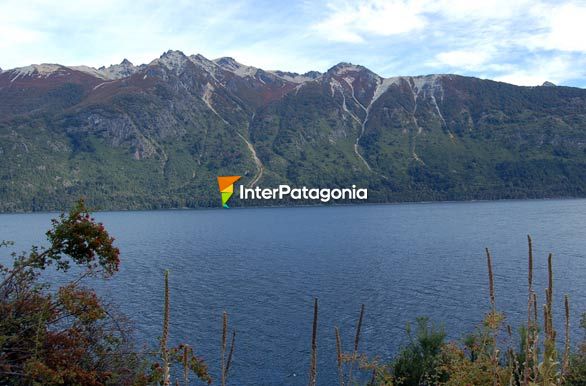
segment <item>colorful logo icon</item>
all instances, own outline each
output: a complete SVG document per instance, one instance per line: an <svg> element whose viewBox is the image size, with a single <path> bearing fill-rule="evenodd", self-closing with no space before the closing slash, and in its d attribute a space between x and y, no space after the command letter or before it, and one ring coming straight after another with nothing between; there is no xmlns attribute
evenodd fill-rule
<svg viewBox="0 0 586 386"><path fill-rule="evenodd" d="M232 185L242 177L240 176L218 176L217 179L222 201L222 206L225 208L230 208L227 204L228 200L230 199L233 194L234 190L234 185Z"/></svg>

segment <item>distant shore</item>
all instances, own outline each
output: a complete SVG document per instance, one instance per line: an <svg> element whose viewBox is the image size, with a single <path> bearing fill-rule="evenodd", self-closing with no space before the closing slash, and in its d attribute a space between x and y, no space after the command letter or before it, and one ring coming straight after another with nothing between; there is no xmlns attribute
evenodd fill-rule
<svg viewBox="0 0 586 386"><path fill-rule="evenodd" d="M442 200L404 201L382 202L339 203L330 203L326 204L320 203L310 204L306 203L300 204L289 204L289 203L270 205L232 206L228 209L236 210L247 209L264 209L277 208L286 209L316 207L362 206L391 205L410 205L414 204L418 205L433 204L455 204L478 203L504 202L525 201L556 201L579 200L586 200L586 197L545 197L543 198L514 198L490 199L454 200ZM190 211L213 210L227 210L219 205L217 206L183 207L155 208L151 209L146 208L142 209L110 209L92 208L92 211L97 213L110 212L147 212L170 211ZM24 211L0 212L0 215L25 214L38 214L49 213L60 214L66 210L56 210L28 211Z"/></svg>

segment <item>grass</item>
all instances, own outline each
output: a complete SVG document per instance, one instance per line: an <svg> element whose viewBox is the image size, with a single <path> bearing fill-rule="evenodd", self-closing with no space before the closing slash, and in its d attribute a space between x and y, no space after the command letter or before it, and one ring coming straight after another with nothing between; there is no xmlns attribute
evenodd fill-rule
<svg viewBox="0 0 586 386"><path fill-rule="evenodd" d="M572 354L570 343L570 303L568 295L564 296L564 327L563 354L558 353L557 336L553 321L554 309L553 305L554 289L553 255L549 254L547 258L548 277L540 321L537 294L533 285L534 256L532 239L528 235L528 268L527 321L520 329L519 348L512 347L513 329L504 325L505 315L498 310L495 289L492 254L485 248L489 289L490 308L479 331L460 342L446 342L444 331L429 324L428 318L418 318L414 337L408 328L410 343L405 347L388 363L382 363L359 350L366 306L361 306L351 351L345 352L338 327L334 327L335 343L335 356L339 386L362 385L418 385L539 386L586 385L586 373L582 374L572 368L574 362L583 365L586 361L586 352ZM319 305L317 297L313 306L313 317L311 325L310 364L307 377L309 386L319 385L318 356L318 327ZM228 316L224 311L222 321L220 382L222 386L226 386L234 352L236 331L232 333L231 343L228 350ZM161 349L164 359L169 325L169 304L168 271L165 275L165 308ZM167 369L163 378L163 385L171 384ZM188 370L184 363L184 380L188 385Z"/></svg>

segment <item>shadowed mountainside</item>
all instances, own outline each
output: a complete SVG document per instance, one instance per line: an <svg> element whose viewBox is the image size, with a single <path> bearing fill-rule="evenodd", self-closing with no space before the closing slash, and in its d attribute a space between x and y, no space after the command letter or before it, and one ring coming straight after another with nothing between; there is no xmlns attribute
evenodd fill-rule
<svg viewBox="0 0 586 386"><path fill-rule="evenodd" d="M103 209L141 209L179 207L218 206L219 197L215 180L216 175L242 175L244 184L254 183L266 187L282 183L320 187L368 187L370 202L560 197L586 196L586 89L553 86L525 87L455 75L437 75L383 78L364 67L341 62L324 73L300 74L263 70L241 64L230 58L209 60L200 55L185 56L181 51L169 51L146 65L135 66L127 60L107 68L71 67L50 64L36 65L0 72L0 211L63 209L83 194L91 206Z"/></svg>

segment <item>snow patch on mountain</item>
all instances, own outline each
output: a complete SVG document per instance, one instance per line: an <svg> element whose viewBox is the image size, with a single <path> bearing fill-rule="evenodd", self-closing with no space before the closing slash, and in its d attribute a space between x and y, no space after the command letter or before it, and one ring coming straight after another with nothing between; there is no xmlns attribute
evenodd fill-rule
<svg viewBox="0 0 586 386"><path fill-rule="evenodd" d="M23 77L45 78L54 75L61 76L65 75L69 73L68 68L57 64L50 64L44 63L42 64L35 64L6 71L10 73L13 78L9 81L13 82L17 79Z"/></svg>
<svg viewBox="0 0 586 386"><path fill-rule="evenodd" d="M355 78L351 76L344 76L343 78L346 83L352 88L354 87L352 86L355 80Z"/></svg>
<svg viewBox="0 0 586 386"><path fill-rule="evenodd" d="M104 80L113 80L125 78L130 76L137 72L141 69L145 67L144 65L138 66L134 66L131 62L125 59L119 64L115 64L108 67L103 66L97 69L93 67L83 65L77 66L70 66L69 68L79 71Z"/></svg>
<svg viewBox="0 0 586 386"><path fill-rule="evenodd" d="M201 67L213 76L215 76L219 68L219 66L214 62L210 60L199 54L195 54L197 55L193 55L189 56L189 58L192 62L200 67Z"/></svg>
<svg viewBox="0 0 586 386"><path fill-rule="evenodd" d="M226 57L210 60L199 54L187 56L182 52L177 50L169 50L149 63L136 66L125 58L120 64L114 64L107 67L103 66L98 68L85 65L69 66L64 66L56 64L41 64L28 66L5 71L0 69L0 73L10 71L14 72L14 79L23 76L30 76L43 77L58 73L66 74L68 69L81 72L105 81L127 78L149 66L158 65L179 74L184 68L186 64L190 62L201 68L220 84L223 77L222 71L227 71L243 78L253 78L262 83L278 80L299 85L317 79L324 74L316 71L310 71L303 74L276 70L272 71L265 71L256 67L242 64L230 57Z"/></svg>
<svg viewBox="0 0 586 386"><path fill-rule="evenodd" d="M258 73L259 69L255 67L242 64L238 62L234 59L230 57L224 57L216 59L212 61L224 69L233 73L238 76L243 77L253 77Z"/></svg>
<svg viewBox="0 0 586 386"><path fill-rule="evenodd" d="M80 66L69 66L68 68L85 73L98 78L103 79L108 79L105 75L104 73L97 69L96 68L83 65L78 65Z"/></svg>
<svg viewBox="0 0 586 386"><path fill-rule="evenodd" d="M285 72L276 70L278 71L267 71L271 74L289 82L300 84L307 82L312 81L318 78L323 74L315 71L311 71L304 74L300 74L292 72Z"/></svg>
<svg viewBox="0 0 586 386"><path fill-rule="evenodd" d="M103 67L99 68L99 71L105 75L107 79L121 79L132 75L137 72L141 69L145 67L144 65L138 66L134 66L129 60L125 59L119 64L111 65L107 68Z"/></svg>
<svg viewBox="0 0 586 386"><path fill-rule="evenodd" d="M440 81L443 75L439 75L433 74L435 75L431 75L411 77L414 85L418 92L423 91L426 93L430 92L430 90L439 91L443 92L443 88Z"/></svg>
<svg viewBox="0 0 586 386"><path fill-rule="evenodd" d="M114 80L110 80L108 81L107 81L100 83L93 88L93 90L95 90L103 86L104 85L109 83L113 81Z"/></svg>
<svg viewBox="0 0 586 386"><path fill-rule="evenodd" d="M398 84L400 83L402 78L400 77L390 77L390 78L380 78L372 98L370 104L371 105L382 95L394 84ZM382 79L382 81L380 81L380 79Z"/></svg>
<svg viewBox="0 0 586 386"><path fill-rule="evenodd" d="M214 88L209 82L207 82L205 87L204 92L202 96L202 99L204 102L212 112L220 118L224 123L228 124L228 123L216 110L213 106L212 103L212 99Z"/></svg>
<svg viewBox="0 0 586 386"><path fill-rule="evenodd" d="M351 63L341 62L334 66L328 70L328 73L332 73L338 75L344 75L350 72L360 72L364 70L366 70L367 69L363 67L358 65L355 65Z"/></svg>
<svg viewBox="0 0 586 386"><path fill-rule="evenodd" d="M242 64L230 57L223 57L212 60L212 62L223 69L243 78L248 77L254 78L262 83L266 83L265 80L270 79L279 79L290 83L301 84L319 78L322 74L316 71L311 71L304 74L300 74L292 72L288 72L276 70L272 71L265 71L256 67Z"/></svg>
<svg viewBox="0 0 586 386"><path fill-rule="evenodd" d="M417 94L423 93L423 98L429 98L434 106L437 113L444 127L447 125L439 106L437 102L436 95L439 95L441 101L443 101L444 95L444 90L441 81L443 75L433 75L421 76L412 78L415 90L416 90Z"/></svg>

